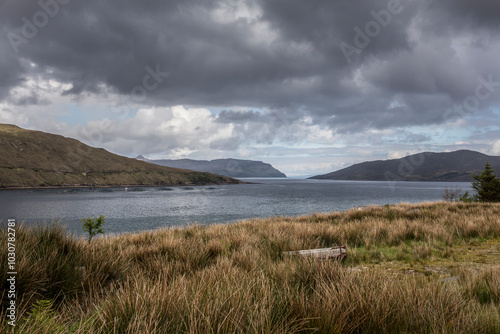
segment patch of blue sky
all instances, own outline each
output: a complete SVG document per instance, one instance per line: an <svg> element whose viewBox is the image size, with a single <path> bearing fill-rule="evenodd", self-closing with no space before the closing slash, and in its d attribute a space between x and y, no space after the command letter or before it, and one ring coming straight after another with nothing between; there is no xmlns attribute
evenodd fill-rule
<svg viewBox="0 0 500 334"><path fill-rule="evenodd" d="M489 124L494 124L499 125L500 123L500 107L491 107L483 111L472 114L470 116L471 119L483 119L487 120L491 123Z"/></svg>
<svg viewBox="0 0 500 334"><path fill-rule="evenodd" d="M384 136L383 142L397 144L402 146L406 146L410 145L416 149L422 151L431 151L440 150L441 147L452 145L458 141L467 141L472 135L472 129L468 127L459 127L446 124L440 125L425 125L413 126L404 128L404 132L400 132L390 136Z"/></svg>
<svg viewBox="0 0 500 334"><path fill-rule="evenodd" d="M500 128L500 112L499 108L494 107L471 115L467 117L467 128L473 131L479 131L481 132L499 130Z"/></svg>

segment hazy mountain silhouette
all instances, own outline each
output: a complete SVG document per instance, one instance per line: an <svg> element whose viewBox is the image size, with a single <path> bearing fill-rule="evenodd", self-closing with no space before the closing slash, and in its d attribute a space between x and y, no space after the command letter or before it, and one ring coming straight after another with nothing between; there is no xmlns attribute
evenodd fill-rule
<svg viewBox="0 0 500 334"><path fill-rule="evenodd" d="M383 160L373 161L360 163L331 173L311 177L311 179L354 180L368 180L379 181L384 180L425 181L473 181L472 175L481 173L487 161L490 163L497 174L500 173L500 157L496 156L489 156L478 152L467 150L460 150L452 152L440 153L425 152L407 156L401 159Z"/></svg>
<svg viewBox="0 0 500 334"><path fill-rule="evenodd" d="M217 159L209 161L205 160L180 159L178 160L151 160L139 155L136 159L164 166L186 169L203 172L208 172L231 177L286 177L286 175L273 167L272 165L260 161L233 159Z"/></svg>

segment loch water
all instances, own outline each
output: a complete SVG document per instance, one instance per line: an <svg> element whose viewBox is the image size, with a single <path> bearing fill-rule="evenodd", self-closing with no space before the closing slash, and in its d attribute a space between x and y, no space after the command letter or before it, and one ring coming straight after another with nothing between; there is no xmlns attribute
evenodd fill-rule
<svg viewBox="0 0 500 334"><path fill-rule="evenodd" d="M282 178L268 179L241 179L252 184L179 187L161 187L89 189L0 190L0 218L5 222L10 218L30 224L59 221L67 227L68 232L82 234L80 219L84 217L105 215L105 233L121 233L197 224L227 223L250 218L278 216L295 216L322 212L343 211L360 206L394 204L406 202L411 203L441 200L445 189L471 190L470 183L428 182L341 181Z"/></svg>

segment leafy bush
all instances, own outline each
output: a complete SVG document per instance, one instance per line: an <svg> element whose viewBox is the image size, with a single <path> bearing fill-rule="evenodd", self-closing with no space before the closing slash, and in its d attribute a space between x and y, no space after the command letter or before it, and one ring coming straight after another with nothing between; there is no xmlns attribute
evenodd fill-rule
<svg viewBox="0 0 500 334"><path fill-rule="evenodd" d="M84 231L89 233L89 237L88 242L90 243L91 240L95 235L104 233L103 228L105 216L101 215L97 218L92 218L90 217L85 219L81 219L82 226Z"/></svg>
<svg viewBox="0 0 500 334"><path fill-rule="evenodd" d="M459 201L467 203L478 202L479 200L477 194L472 195L471 196L467 190L466 192L459 197Z"/></svg>

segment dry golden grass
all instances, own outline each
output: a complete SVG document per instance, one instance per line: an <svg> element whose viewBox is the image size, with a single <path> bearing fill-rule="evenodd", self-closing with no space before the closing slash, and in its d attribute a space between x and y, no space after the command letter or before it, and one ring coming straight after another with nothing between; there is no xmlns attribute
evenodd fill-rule
<svg viewBox="0 0 500 334"><path fill-rule="evenodd" d="M293 218L283 217L245 221L233 224L167 229L99 238L88 244L85 240L66 236L61 228L55 226L36 229L21 228L18 232L19 333L69 332L74 333L323 333L449 333L500 333L500 204L426 203L366 208ZM349 256L345 262L319 261L283 256L283 251L333 246L340 244L347 245ZM0 249L0 263L7 263L6 254ZM7 323L2 323L1 330L8 331ZM5 320L5 303L1 315Z"/></svg>

